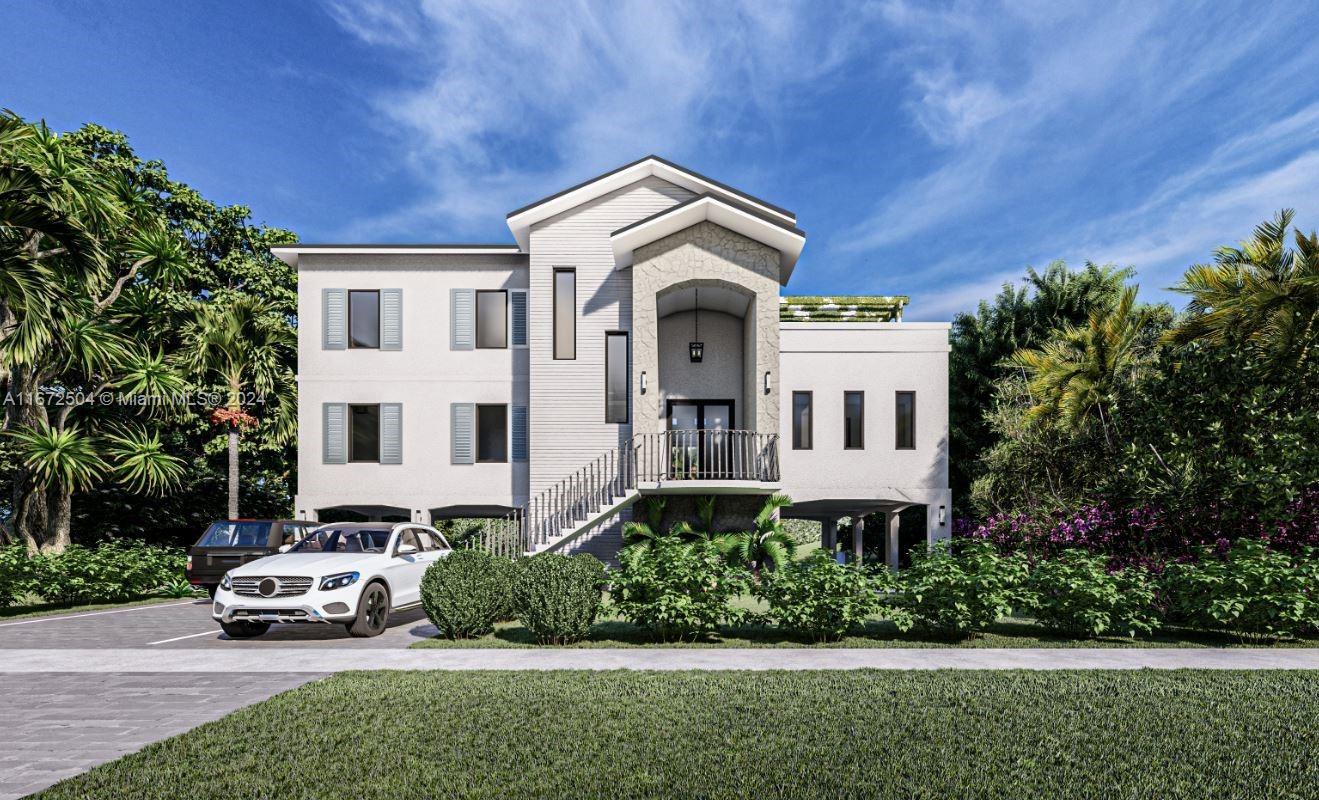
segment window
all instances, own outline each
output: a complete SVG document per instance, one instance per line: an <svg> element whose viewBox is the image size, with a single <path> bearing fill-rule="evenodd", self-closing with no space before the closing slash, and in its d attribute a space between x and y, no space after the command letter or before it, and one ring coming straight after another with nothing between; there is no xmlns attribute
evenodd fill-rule
<svg viewBox="0 0 1319 800"><path fill-rule="evenodd" d="M380 295L378 291L362 291L354 290L349 292L349 348L379 349L380 344Z"/></svg>
<svg viewBox="0 0 1319 800"><path fill-rule="evenodd" d="M553 358L557 360L570 360L576 358L576 303L575 290L576 276L574 268L555 268L554 273L553 302Z"/></svg>
<svg viewBox="0 0 1319 800"><path fill-rule="evenodd" d="M291 545L302 539L317 526L314 524L298 524L284 523L282 530L282 545Z"/></svg>
<svg viewBox="0 0 1319 800"><path fill-rule="evenodd" d="M844 393L844 449L864 449L864 393L857 391L849 391Z"/></svg>
<svg viewBox="0 0 1319 800"><path fill-rule="evenodd" d="M900 449L915 449L915 417L916 413L915 402L916 393L912 391L897 391L896 396L896 423L895 427L896 433L895 448Z"/></svg>
<svg viewBox="0 0 1319 800"><path fill-rule="evenodd" d="M398 554L398 549L405 545L411 545L418 553L422 549L418 541L415 529L408 528L402 531L399 536L398 543L395 549L395 554Z"/></svg>
<svg viewBox="0 0 1319 800"><path fill-rule="evenodd" d="M426 530L417 530L417 537L423 552L441 551L450 549L441 536Z"/></svg>
<svg viewBox="0 0 1319 800"><path fill-rule="evenodd" d="M476 348L481 349L501 349L507 347L508 316L507 311L507 292L502 290L476 291Z"/></svg>
<svg viewBox="0 0 1319 800"><path fill-rule="evenodd" d="M476 462L507 463L508 414L506 405L476 405L477 446Z"/></svg>
<svg viewBox="0 0 1319 800"><path fill-rule="evenodd" d="M197 547L265 547L268 542L270 526L267 522L240 522L224 521L213 523L198 543Z"/></svg>
<svg viewBox="0 0 1319 800"><path fill-rule="evenodd" d="M380 451L380 405L350 405L350 424L351 428L349 462L378 462Z"/></svg>
<svg viewBox="0 0 1319 800"><path fill-rule="evenodd" d="M808 391L795 391L792 395L792 446L794 450L809 450L813 448L812 438L813 430L812 408L813 404L813 394Z"/></svg>
<svg viewBox="0 0 1319 800"><path fill-rule="evenodd" d="M628 363L628 334L624 332L606 332L605 384L605 423L627 423L629 418L628 402L629 386Z"/></svg>

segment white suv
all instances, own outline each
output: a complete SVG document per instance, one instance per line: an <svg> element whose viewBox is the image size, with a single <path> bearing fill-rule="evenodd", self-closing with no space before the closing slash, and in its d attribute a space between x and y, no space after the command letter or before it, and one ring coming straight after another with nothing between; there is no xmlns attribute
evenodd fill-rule
<svg viewBox="0 0 1319 800"><path fill-rule="evenodd" d="M344 623L352 636L376 636L386 629L390 613L420 605L420 581L429 564L452 553L448 541L433 527L412 523L325 524L283 553L254 560L225 574L214 596L213 616L230 638L248 638L264 634L272 623Z"/></svg>

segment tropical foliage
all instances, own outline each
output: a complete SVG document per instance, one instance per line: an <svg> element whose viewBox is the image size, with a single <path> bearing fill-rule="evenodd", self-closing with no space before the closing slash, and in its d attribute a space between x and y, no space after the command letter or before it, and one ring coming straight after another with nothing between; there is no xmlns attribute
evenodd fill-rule
<svg viewBox="0 0 1319 800"><path fill-rule="evenodd" d="M902 574L903 603L917 629L936 636L953 639L963 638L982 631L1023 604L1024 593L1022 589L1028 573L1028 562L1019 555L1002 555L995 548L982 542L966 542L957 552L945 541L928 550L915 550L911 567Z"/></svg>
<svg viewBox="0 0 1319 800"><path fill-rule="evenodd" d="M10 603L18 596L37 595L48 603L83 604L124 601L154 593L170 593L172 586L182 579L186 556L180 548L150 546L140 542L109 542L93 548L72 544L60 553L40 553L29 555L22 545L0 548L0 608Z"/></svg>
<svg viewBox="0 0 1319 800"><path fill-rule="evenodd" d="M747 590L749 583L746 571L730 564L714 543L688 543L674 536L656 538L645 548L625 548L620 554L621 569L611 576L612 609L619 615L644 628L661 641L692 640L708 634L719 624L737 622L745 612L730 605L731 599Z"/></svg>
<svg viewBox="0 0 1319 800"><path fill-rule="evenodd" d="M161 163L139 159L122 135L91 124L63 136L7 113L0 116L0 392L6 397L0 480L0 521L31 551L61 552L78 536L89 541L106 536L193 537L201 521L224 513L213 487L220 474L210 457L226 448L208 424L214 410L233 411L232 380L192 331L246 308L257 324L241 329L231 351L249 353L261 366L242 373L252 397L263 394L264 406L243 408L255 424L250 441L258 462L247 488L257 510L288 510L288 437L295 353L288 345L296 306L293 271L270 255L269 246L294 241L292 233L251 225L246 207L219 207L169 177ZM263 332L285 346L269 348L255 333ZM141 502L146 494L167 496L163 501Z"/></svg>
<svg viewBox="0 0 1319 800"><path fill-rule="evenodd" d="M883 611L903 629L911 626L906 616L887 608L880 593L896 586L892 575L886 570L873 571L856 563L841 564L820 549L804 559L768 573L759 584L756 594L770 606L765 617L782 628L819 642L838 639Z"/></svg>

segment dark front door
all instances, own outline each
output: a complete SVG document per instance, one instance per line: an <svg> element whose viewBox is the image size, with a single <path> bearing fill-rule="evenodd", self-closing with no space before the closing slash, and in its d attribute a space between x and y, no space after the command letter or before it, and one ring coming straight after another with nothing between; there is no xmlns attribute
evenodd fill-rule
<svg viewBox="0 0 1319 800"><path fill-rule="evenodd" d="M734 403L730 400L669 400L667 404L667 426L670 433L672 478L705 479L728 477L730 467L727 431L734 429Z"/></svg>

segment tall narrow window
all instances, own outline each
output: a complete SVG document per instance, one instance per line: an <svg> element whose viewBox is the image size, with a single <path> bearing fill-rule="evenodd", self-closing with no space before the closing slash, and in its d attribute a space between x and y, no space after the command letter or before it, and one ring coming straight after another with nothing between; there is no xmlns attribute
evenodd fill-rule
<svg viewBox="0 0 1319 800"><path fill-rule="evenodd" d="M864 393L859 391L849 391L844 393L844 449L864 449Z"/></svg>
<svg viewBox="0 0 1319 800"><path fill-rule="evenodd" d="M561 360L576 359L576 272L574 268L554 268L553 305L553 358Z"/></svg>
<svg viewBox="0 0 1319 800"><path fill-rule="evenodd" d="M353 462L379 462L380 450L380 405L350 405L350 422L351 428L349 460Z"/></svg>
<svg viewBox="0 0 1319 800"><path fill-rule="evenodd" d="M349 347L354 348L379 349L380 344L379 291L349 291Z"/></svg>
<svg viewBox="0 0 1319 800"><path fill-rule="evenodd" d="M915 439L916 393L912 391L897 391L896 396L896 426L896 440L895 445L897 449L915 449Z"/></svg>
<svg viewBox="0 0 1319 800"><path fill-rule="evenodd" d="M476 291L476 348L501 349L507 347L508 320L507 304L507 292L502 290Z"/></svg>
<svg viewBox="0 0 1319 800"><path fill-rule="evenodd" d="M792 446L794 450L809 450L813 448L812 438L813 430L812 410L813 402L813 394L808 391L795 391L792 395Z"/></svg>
<svg viewBox="0 0 1319 800"><path fill-rule="evenodd" d="M628 405L629 376L628 371L628 334L624 332L606 332L605 386L605 422L610 423L627 423L629 418Z"/></svg>
<svg viewBox="0 0 1319 800"><path fill-rule="evenodd" d="M508 462L508 409L507 405L476 405L477 449L476 462Z"/></svg>

